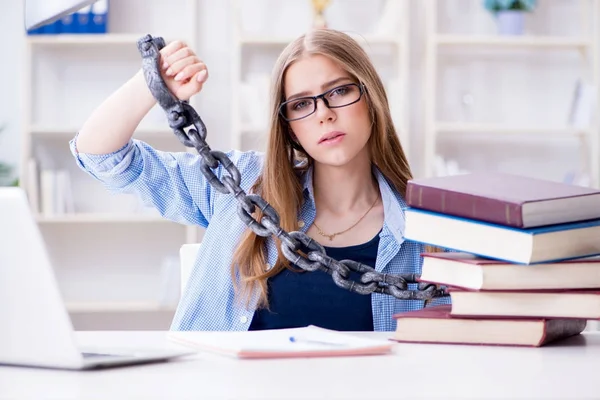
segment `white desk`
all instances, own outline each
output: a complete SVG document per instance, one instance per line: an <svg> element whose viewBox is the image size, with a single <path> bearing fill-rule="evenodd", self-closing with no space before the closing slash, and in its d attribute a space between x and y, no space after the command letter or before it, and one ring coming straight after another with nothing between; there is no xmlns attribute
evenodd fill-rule
<svg viewBox="0 0 600 400"><path fill-rule="evenodd" d="M585 333L556 345L538 348L407 344L396 344L393 355L379 356L273 360L238 360L211 354L199 354L171 362L97 371L76 372L6 367L0 367L0 398L52 398L69 399L158 398L165 399L188 398L217 399L334 399L446 398L562 398L600 398L600 385L597 372L600 366L600 333ZM82 345L127 346L161 346L165 344L165 334L161 332L78 332L76 337ZM388 337L386 333L370 333L375 336Z"/></svg>

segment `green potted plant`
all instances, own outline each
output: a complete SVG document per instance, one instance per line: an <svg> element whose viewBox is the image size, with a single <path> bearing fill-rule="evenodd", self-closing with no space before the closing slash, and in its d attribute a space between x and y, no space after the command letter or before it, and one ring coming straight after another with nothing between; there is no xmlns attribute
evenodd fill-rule
<svg viewBox="0 0 600 400"><path fill-rule="evenodd" d="M13 178L13 167L10 165L0 160L0 186L18 186L18 179ZM0 126L0 134L4 130L5 126Z"/></svg>
<svg viewBox="0 0 600 400"><path fill-rule="evenodd" d="M520 35L524 32L525 18L525 13L533 11L536 5L536 0L484 0L484 7L496 17L498 30L499 34L504 35Z"/></svg>

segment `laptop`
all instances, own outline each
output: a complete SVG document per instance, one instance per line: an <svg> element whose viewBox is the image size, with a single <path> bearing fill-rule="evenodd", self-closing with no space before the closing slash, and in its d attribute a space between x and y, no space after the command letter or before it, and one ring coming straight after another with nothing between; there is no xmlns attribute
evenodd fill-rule
<svg viewBox="0 0 600 400"><path fill-rule="evenodd" d="M0 187L0 365L7 365L82 370L140 364L154 362L161 362L194 353L177 349L129 349L117 352L105 351L94 348L93 352L78 347L75 340L72 322L64 305L44 241L31 212L25 191L17 187Z"/></svg>

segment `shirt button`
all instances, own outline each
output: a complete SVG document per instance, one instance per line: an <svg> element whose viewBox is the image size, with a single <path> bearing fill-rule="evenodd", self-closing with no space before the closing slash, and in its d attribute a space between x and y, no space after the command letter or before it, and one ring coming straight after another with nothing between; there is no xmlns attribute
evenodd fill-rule
<svg viewBox="0 0 600 400"><path fill-rule="evenodd" d="M302 220L298 220L298 226L301 228L305 226L305 222Z"/></svg>
<svg viewBox="0 0 600 400"><path fill-rule="evenodd" d="M248 318L246 316L242 316L241 318L240 316L240 321L243 325L244 324L247 322Z"/></svg>

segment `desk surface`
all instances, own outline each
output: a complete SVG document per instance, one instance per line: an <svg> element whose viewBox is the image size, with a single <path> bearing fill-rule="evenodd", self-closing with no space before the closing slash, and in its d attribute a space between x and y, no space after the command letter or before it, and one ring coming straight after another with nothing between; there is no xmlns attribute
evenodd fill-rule
<svg viewBox="0 0 600 400"><path fill-rule="evenodd" d="M266 360L238 360L208 353L201 353L170 362L105 370L78 372L8 367L0 367L0 398L27 398L96 399L122 398L291 399L321 399L458 398L600 398L600 386L597 373L600 362L600 333L585 332L581 335L553 345L537 348L419 344L395 344L393 355L380 356ZM80 345L180 347L165 341L165 332L76 332L76 337ZM388 333L366 333L375 337L388 338Z"/></svg>

